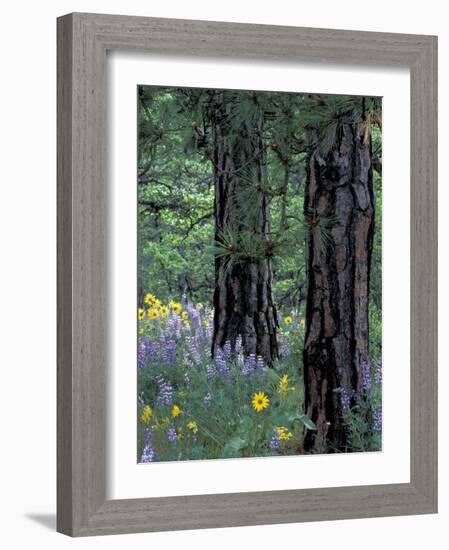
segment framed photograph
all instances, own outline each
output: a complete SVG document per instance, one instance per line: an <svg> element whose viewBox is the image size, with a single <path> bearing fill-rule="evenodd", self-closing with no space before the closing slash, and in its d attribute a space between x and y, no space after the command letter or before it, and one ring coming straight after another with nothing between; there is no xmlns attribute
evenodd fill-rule
<svg viewBox="0 0 449 550"><path fill-rule="evenodd" d="M425 36L74 13L58 20L58 532L77 536L431 513L437 509L437 38Z"/></svg>

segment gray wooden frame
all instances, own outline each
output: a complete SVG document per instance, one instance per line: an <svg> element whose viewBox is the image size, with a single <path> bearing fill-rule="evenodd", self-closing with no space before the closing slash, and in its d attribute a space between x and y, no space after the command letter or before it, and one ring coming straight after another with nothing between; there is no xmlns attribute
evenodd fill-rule
<svg viewBox="0 0 449 550"><path fill-rule="evenodd" d="M57 530L73 536L203 528L431 513L437 511L437 37L429 36L239 24L75 13L58 18L58 449ZM332 488L117 500L106 501L105 447L106 429L105 391L107 368L105 317L107 267L107 196L105 140L106 51L126 49L159 54L254 58L261 59L399 66L409 67L411 72L411 477L410 483Z"/></svg>

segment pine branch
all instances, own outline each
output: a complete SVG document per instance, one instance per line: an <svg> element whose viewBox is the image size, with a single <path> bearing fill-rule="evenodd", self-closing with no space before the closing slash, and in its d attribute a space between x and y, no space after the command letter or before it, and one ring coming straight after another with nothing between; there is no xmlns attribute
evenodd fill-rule
<svg viewBox="0 0 449 550"><path fill-rule="evenodd" d="M201 216L190 224L190 226L186 229L184 237L181 239L181 243L185 242L192 230L199 224L203 221L213 216L214 212L213 210L206 212L203 216Z"/></svg>

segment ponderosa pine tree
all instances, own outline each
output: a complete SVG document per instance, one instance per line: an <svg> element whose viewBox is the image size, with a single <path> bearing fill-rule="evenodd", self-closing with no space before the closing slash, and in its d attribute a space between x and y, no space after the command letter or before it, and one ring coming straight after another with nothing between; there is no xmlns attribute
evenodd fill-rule
<svg viewBox="0 0 449 550"><path fill-rule="evenodd" d="M354 105L335 106L329 110L327 120L323 114L329 106L326 99L314 98L318 108L322 107L321 120L311 128L304 208L305 220L309 227L307 269L308 281L304 351L305 411L317 426L317 431L307 431L304 444L306 451L347 451L347 435L343 420L345 410L356 403L361 389L361 368L368 359L368 308L371 256L374 226L375 200L373 186L371 133L370 128L371 120L363 99L353 99Z"/></svg>
<svg viewBox="0 0 449 550"><path fill-rule="evenodd" d="M233 347L240 334L245 354L261 355L269 365L278 357L277 330L277 315L272 294L272 272L271 259L273 252L273 243L270 237L270 222L269 203L266 192L266 154L263 136L264 112L258 102L256 93L217 90L213 92L211 99L212 156L215 191L215 272L213 353L229 340Z"/></svg>

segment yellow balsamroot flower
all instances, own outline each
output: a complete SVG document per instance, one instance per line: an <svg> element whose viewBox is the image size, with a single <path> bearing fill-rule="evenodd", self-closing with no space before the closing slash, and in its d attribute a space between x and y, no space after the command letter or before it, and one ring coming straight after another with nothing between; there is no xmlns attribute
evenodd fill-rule
<svg viewBox="0 0 449 550"><path fill-rule="evenodd" d="M145 310L142 308L138 308L138 320L142 320L145 316Z"/></svg>
<svg viewBox="0 0 449 550"><path fill-rule="evenodd" d="M196 306L196 309L200 310L204 308L203 304L202 303L198 303Z"/></svg>
<svg viewBox="0 0 449 550"><path fill-rule="evenodd" d="M284 316L284 321L286 325L290 325L292 323L292 319L293 320L291 316L286 316L285 318Z"/></svg>
<svg viewBox="0 0 449 550"><path fill-rule="evenodd" d="M173 301L172 300L169 304L170 307L174 313L180 314L182 310L182 308L181 304Z"/></svg>
<svg viewBox="0 0 449 550"><path fill-rule="evenodd" d="M195 421L191 421L187 424L187 428L193 432L195 435L198 431L198 427L196 422Z"/></svg>
<svg viewBox="0 0 449 550"><path fill-rule="evenodd" d="M143 424L148 425L150 422L152 415L152 410L150 406L148 405L146 405L143 409L140 419Z"/></svg>
<svg viewBox="0 0 449 550"><path fill-rule="evenodd" d="M149 293L147 293L144 298L144 302L148 304L149 304L153 303L156 298L153 294Z"/></svg>
<svg viewBox="0 0 449 550"><path fill-rule="evenodd" d="M168 311L169 311L167 306L161 306L160 309L160 314L162 318L166 318L167 314L168 316Z"/></svg>
<svg viewBox="0 0 449 550"><path fill-rule="evenodd" d="M160 314L158 309L155 308L151 308L147 310L147 315L150 319L155 320L159 318Z"/></svg>
<svg viewBox="0 0 449 550"><path fill-rule="evenodd" d="M160 308L162 304L162 301L158 299L155 299L153 302L153 306L156 308Z"/></svg>
<svg viewBox="0 0 449 550"><path fill-rule="evenodd" d="M305 326L305 322L304 319L301 319L300 321L300 325L303 330Z"/></svg>
<svg viewBox="0 0 449 550"><path fill-rule="evenodd" d="M179 416L181 412L181 410L177 404L173 405L171 413L173 418L175 418Z"/></svg>
<svg viewBox="0 0 449 550"><path fill-rule="evenodd" d="M293 434L284 427L277 427L276 430L277 433L280 441L289 441L293 436Z"/></svg>
<svg viewBox="0 0 449 550"><path fill-rule="evenodd" d="M188 312L184 311L183 311L181 315L182 319L186 320L187 318L188 320Z"/></svg>
<svg viewBox="0 0 449 550"><path fill-rule="evenodd" d="M256 412L260 412L265 409L268 408L269 404L269 399L264 392L258 392L253 395L252 404L253 407Z"/></svg>
<svg viewBox="0 0 449 550"><path fill-rule="evenodd" d="M190 324L188 320L185 320L184 322L184 326L186 327L190 327Z"/></svg>

